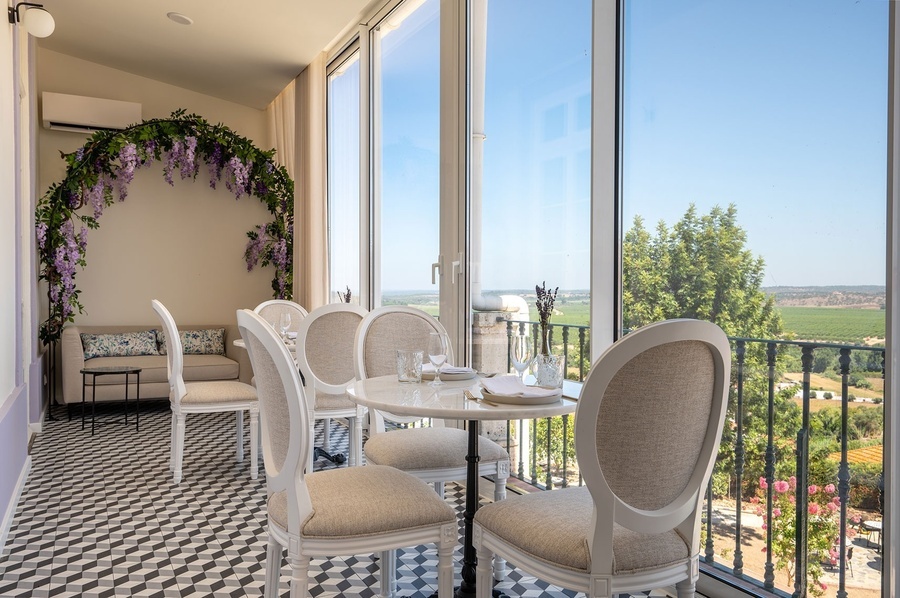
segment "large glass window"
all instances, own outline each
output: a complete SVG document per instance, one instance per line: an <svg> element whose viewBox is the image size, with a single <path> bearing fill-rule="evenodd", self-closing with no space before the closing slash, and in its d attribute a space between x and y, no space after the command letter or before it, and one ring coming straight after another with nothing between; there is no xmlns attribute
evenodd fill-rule
<svg viewBox="0 0 900 598"><path fill-rule="evenodd" d="M329 72L327 84L328 186L328 225L330 301L339 301L349 292L354 303L360 303L360 173L359 169L360 161L360 64L358 51L353 51L350 55L339 60Z"/></svg>
<svg viewBox="0 0 900 598"><path fill-rule="evenodd" d="M859 540L854 519L881 522L879 490L884 401L882 364L885 324L885 213L888 46L888 3L850 0L780 2L776 0L633 0L625 3L622 129L623 315L625 331L659 320L686 317L715 321L730 335L742 367L733 369L730 409L710 490L712 526L702 551L709 562L742 569L743 575L770 588L792 593L798 569L804 594L841 595L837 570L845 568L848 595L879 590L881 565L871 543ZM841 521L838 494L842 439L850 441L847 448L870 447L865 464L850 454L846 520ZM795 530L805 528L807 544L802 568L795 567ZM840 352L849 356L847 386L842 386ZM864 562L871 582L851 573L857 562ZM841 426L842 405L848 408L849 425ZM766 454L772 455L773 469L767 471ZM799 464L797 454L808 458L808 467ZM803 389L804 367L811 385Z"/></svg>
<svg viewBox="0 0 900 598"><path fill-rule="evenodd" d="M581 0L552 4L537 0L493 0L489 3L472 2L471 118L472 132L471 173L471 265L472 305L476 312L518 309L515 320L533 322L539 318L535 308L535 286L545 283L549 289L559 289L552 317L554 353L564 351L563 325L575 325L567 331L570 378L583 376L588 355L585 333L590 318L591 124L591 1ZM532 323L521 328L530 334L532 344L539 342ZM490 369L488 356L480 366Z"/></svg>
<svg viewBox="0 0 900 598"><path fill-rule="evenodd" d="M373 92L373 160L375 241L375 300L382 305L413 305L438 316L440 276L432 276L432 264L438 262L440 251L440 27L440 0L407 0L382 21L373 32L372 88Z"/></svg>

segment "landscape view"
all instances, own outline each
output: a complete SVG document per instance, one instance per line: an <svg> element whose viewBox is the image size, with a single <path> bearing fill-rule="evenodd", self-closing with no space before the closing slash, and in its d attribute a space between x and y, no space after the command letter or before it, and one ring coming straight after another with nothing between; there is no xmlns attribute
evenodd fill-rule
<svg viewBox="0 0 900 598"><path fill-rule="evenodd" d="M870 597L880 596L881 573L879 539L869 527L880 524L882 504L883 380L882 348L885 341L885 286L858 285L854 286L793 286L759 287L759 294L770 300L783 331L776 336L761 336L765 340L790 340L799 344L779 344L776 372L773 440L776 453L775 480L787 484L797 474L794 438L801 424L800 413L803 405L800 343L816 343L810 376L810 461L808 484L817 491L809 497L809 594L834 597L838 587L839 546L838 471L841 460L841 438L846 433L850 481L846 515L846 543L853 549L845 566L856 570L846 581L851 596ZM747 450L740 483L735 466L736 424L726 427L712 483L712 560L730 566L736 557L736 514L739 504L742 516L740 557L745 574L762 582L767 564L766 527L765 456L767 442L768 380L763 343L748 342L744 378L743 440ZM563 443L563 423L557 417L549 426L532 428L533 438L523 450L526 478L558 484L578 484L572 425L566 429L567 442ZM795 549L792 490L773 495L772 514L786 513L772 519L771 561L774 565L776 588L792 591ZM587 326L589 319L589 293L584 290L559 290L551 322L553 326ZM432 293L407 292L385 295L385 303L412 305L438 315L438 296ZM839 357L840 347L851 348L847 400L843 401ZM537 322L534 289L510 289L485 293L523 296L531 308L530 322ZM567 351L570 379L579 379L577 341ZM631 297L631 313L641 313L640 298ZM848 407L847 429L842 428L841 414L843 403ZM734 422L735 391L731 391L729 421ZM554 350L562 350L557 332ZM513 438L523 429L514 427ZM536 465L529 473L528 461Z"/></svg>

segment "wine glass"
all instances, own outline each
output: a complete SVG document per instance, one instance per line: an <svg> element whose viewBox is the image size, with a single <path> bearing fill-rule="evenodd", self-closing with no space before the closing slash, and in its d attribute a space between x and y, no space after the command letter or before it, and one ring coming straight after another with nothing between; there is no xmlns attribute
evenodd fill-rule
<svg viewBox="0 0 900 598"><path fill-rule="evenodd" d="M427 352L429 360L435 368L435 375L434 379L429 386L438 386L444 383L440 379L440 369L446 363L448 354L450 349L450 340L447 333L439 332L434 332L430 334Z"/></svg>
<svg viewBox="0 0 900 598"><path fill-rule="evenodd" d="M531 365L532 359L531 349L532 348L529 336L525 334L516 334L511 337L512 344L511 351L511 356L512 364L517 373L519 379L524 381L524 372Z"/></svg>
<svg viewBox="0 0 900 598"><path fill-rule="evenodd" d="M282 313L279 317L279 327L283 341L287 342L287 332L291 324L291 315L288 313Z"/></svg>

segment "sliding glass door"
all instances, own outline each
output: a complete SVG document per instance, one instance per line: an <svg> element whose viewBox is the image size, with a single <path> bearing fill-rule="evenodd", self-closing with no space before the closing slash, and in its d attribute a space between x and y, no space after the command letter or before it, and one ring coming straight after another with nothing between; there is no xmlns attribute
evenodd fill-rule
<svg viewBox="0 0 900 598"><path fill-rule="evenodd" d="M327 76L328 196L329 302L349 299L354 303L359 303L362 287L360 273L361 262L360 207L360 51L355 46L332 63Z"/></svg>
<svg viewBox="0 0 900 598"><path fill-rule="evenodd" d="M372 263L372 305L408 305L420 308L435 316L439 315L441 282L439 261L440 251L440 0L409 0L400 5L377 24L371 32L372 162L372 245L374 253Z"/></svg>

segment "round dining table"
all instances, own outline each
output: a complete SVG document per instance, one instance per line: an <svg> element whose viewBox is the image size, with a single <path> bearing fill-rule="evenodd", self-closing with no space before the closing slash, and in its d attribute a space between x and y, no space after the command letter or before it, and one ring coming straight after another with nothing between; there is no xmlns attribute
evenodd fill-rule
<svg viewBox="0 0 900 598"><path fill-rule="evenodd" d="M473 521L478 505L478 425L480 421L493 420L522 420L542 418L574 413L577 401L562 397L552 402L542 404L526 403L524 398L521 403L498 403L490 399L484 400L479 376L465 380L447 381L436 387L426 382L416 383L399 382L396 374L357 381L346 391L351 400L366 407L404 416L416 416L426 418L466 420L468 435L466 488L464 517L464 547L462 567L462 582L455 594L457 598L475 598L475 570L477 562L472 539Z"/></svg>

